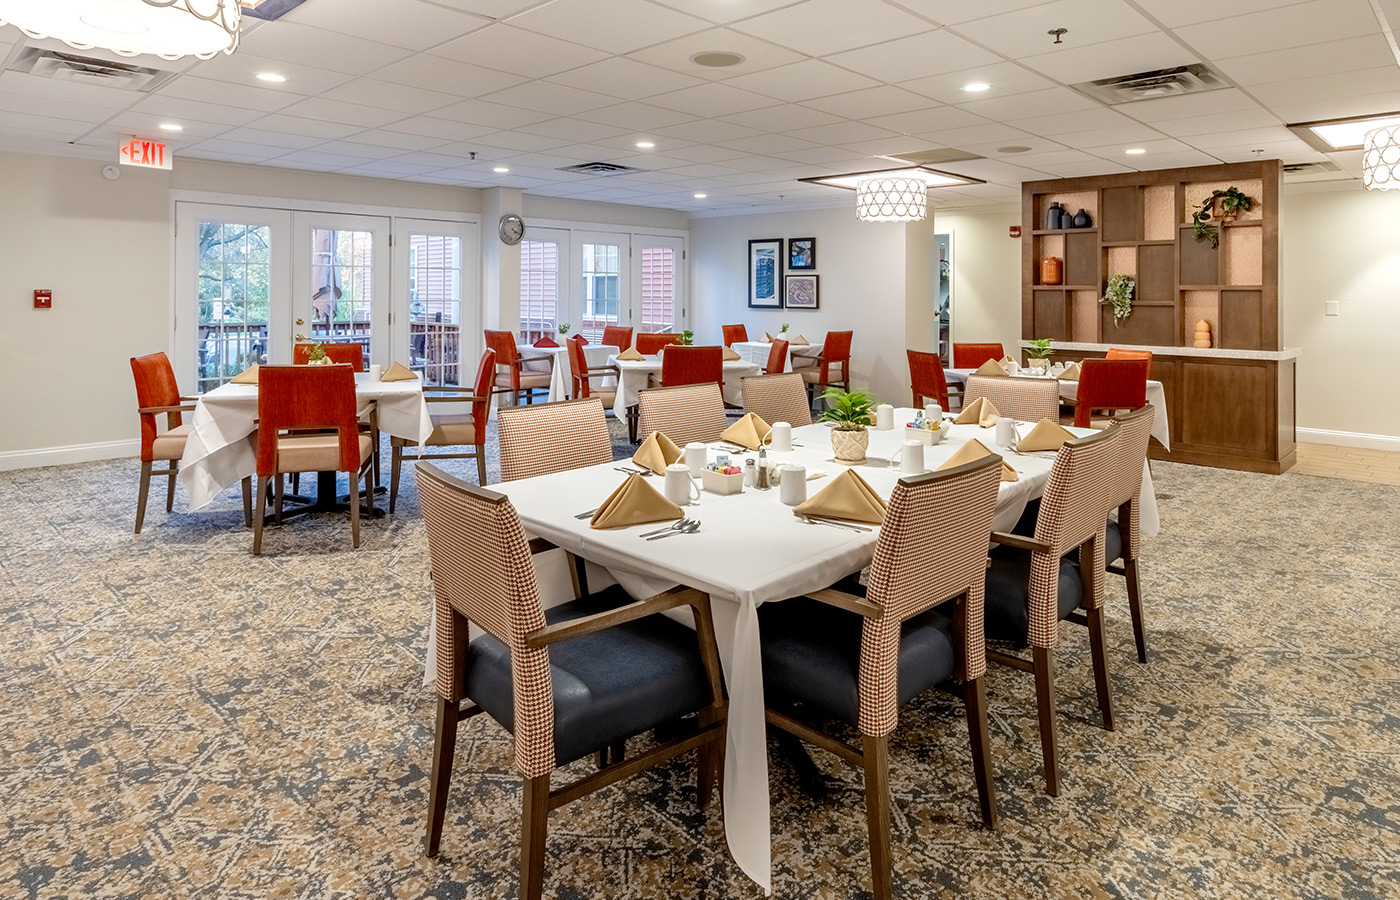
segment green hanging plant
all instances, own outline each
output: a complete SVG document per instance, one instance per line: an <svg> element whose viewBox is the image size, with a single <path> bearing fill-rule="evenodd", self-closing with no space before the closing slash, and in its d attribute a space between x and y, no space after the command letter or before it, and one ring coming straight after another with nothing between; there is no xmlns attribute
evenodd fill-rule
<svg viewBox="0 0 1400 900"><path fill-rule="evenodd" d="M1219 246L1219 227L1207 223L1218 210L1221 223L1233 221L1241 214L1252 209L1255 200L1242 192L1234 185L1225 190L1214 190L1202 203L1200 209L1193 213L1193 234L1196 240L1208 240L1214 249Z"/></svg>
<svg viewBox="0 0 1400 900"><path fill-rule="evenodd" d="M1109 279L1104 296L1100 302L1112 306L1116 327L1131 314L1133 293L1135 286L1135 281L1132 276L1124 275L1116 275Z"/></svg>

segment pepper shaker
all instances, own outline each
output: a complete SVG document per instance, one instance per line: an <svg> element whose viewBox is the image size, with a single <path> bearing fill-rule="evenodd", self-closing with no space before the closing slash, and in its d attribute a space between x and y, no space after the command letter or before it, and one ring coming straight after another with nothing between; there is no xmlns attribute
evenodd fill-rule
<svg viewBox="0 0 1400 900"><path fill-rule="evenodd" d="M770 489L769 477L767 463L766 449L761 448L758 455L757 470L754 486L756 490L766 490Z"/></svg>

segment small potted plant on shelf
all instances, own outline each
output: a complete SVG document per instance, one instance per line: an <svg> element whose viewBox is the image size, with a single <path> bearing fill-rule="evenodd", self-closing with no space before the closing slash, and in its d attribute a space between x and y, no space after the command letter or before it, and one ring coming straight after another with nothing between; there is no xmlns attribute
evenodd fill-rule
<svg viewBox="0 0 1400 900"><path fill-rule="evenodd" d="M1028 360L1027 369L1043 371L1049 366L1048 359L1053 354L1052 339L1044 338L1029 341L1024 349Z"/></svg>
<svg viewBox="0 0 1400 900"><path fill-rule="evenodd" d="M1233 185L1225 190L1214 190L1202 203L1200 209L1193 213L1193 234L1196 240L1208 240L1213 248L1218 247L1220 238L1219 227L1207 223L1213 218L1223 225L1234 221L1243 213L1252 209L1255 200L1242 192Z"/></svg>
<svg viewBox="0 0 1400 900"><path fill-rule="evenodd" d="M868 428L876 403L874 398L866 392L855 391L849 392L836 388L829 388L822 396L829 406L819 415L819 421L835 423L832 433L832 445L835 458L839 461L850 464L856 464L865 461L869 439Z"/></svg>
<svg viewBox="0 0 1400 900"><path fill-rule="evenodd" d="M1109 279L1104 296L1100 302L1111 306L1113 310L1115 327L1130 315L1132 310L1132 300L1135 282L1132 276L1119 274Z"/></svg>

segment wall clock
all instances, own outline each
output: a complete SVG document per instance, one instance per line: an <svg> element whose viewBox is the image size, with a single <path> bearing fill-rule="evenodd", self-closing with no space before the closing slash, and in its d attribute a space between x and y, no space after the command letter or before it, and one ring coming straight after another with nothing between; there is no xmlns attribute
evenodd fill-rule
<svg viewBox="0 0 1400 900"><path fill-rule="evenodd" d="M499 234L502 241L508 245L515 245L520 242L525 231L525 224L520 216L513 214L507 214L500 219L499 228Z"/></svg>

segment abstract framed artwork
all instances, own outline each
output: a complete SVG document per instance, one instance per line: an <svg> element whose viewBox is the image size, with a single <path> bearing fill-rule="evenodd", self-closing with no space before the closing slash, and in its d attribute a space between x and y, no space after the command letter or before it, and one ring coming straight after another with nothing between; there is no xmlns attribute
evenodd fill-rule
<svg viewBox="0 0 1400 900"><path fill-rule="evenodd" d="M802 238L790 238L787 242L787 269L791 271L808 270L816 270L816 240L813 236Z"/></svg>
<svg viewBox="0 0 1400 900"><path fill-rule="evenodd" d="M819 308L818 282L819 276L814 274L787 275L785 279L785 307L792 309L806 309L815 310Z"/></svg>
<svg viewBox="0 0 1400 900"><path fill-rule="evenodd" d="M781 291L783 239L758 239L749 241L749 308L781 308L783 300Z"/></svg>

